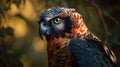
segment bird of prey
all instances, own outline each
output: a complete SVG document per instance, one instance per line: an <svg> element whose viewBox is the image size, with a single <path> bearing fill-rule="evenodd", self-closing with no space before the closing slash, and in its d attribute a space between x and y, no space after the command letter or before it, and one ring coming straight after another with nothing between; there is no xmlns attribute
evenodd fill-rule
<svg viewBox="0 0 120 67"><path fill-rule="evenodd" d="M39 22L39 32L41 39L43 39L43 35L46 36L47 43L48 59L48 66L51 67L115 67L116 58L112 50L103 44L99 38L98 38L92 33L90 31L85 24L85 23L81 15L73 8L56 7L52 7L44 11L40 14L38 24Z"/></svg>

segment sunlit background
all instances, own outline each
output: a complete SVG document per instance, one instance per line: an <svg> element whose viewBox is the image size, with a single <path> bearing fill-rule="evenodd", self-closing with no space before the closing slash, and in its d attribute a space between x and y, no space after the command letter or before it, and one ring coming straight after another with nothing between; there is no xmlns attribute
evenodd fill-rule
<svg viewBox="0 0 120 67"><path fill-rule="evenodd" d="M24 67L48 67L47 63L47 47L46 42L45 40L41 40L39 36L39 30L38 32L39 26L37 22L38 18L38 17L42 11L43 12L46 9L55 6L67 7L74 8L80 13L81 13L89 29L94 33L100 38L102 39L103 43L107 44L106 45L111 47L114 51L118 59L118 63L120 58L119 56L120 56L119 50L120 52L120 0L0 0L0 47L0 55L2 55L1 51L2 52L4 52L7 54L7 58L3 56L4 57L0 56L0 62L2 62L1 58L8 61L8 66L12 63L16 62L16 61L12 59L16 59L21 63L16 63L17 67L23 64ZM0 63L1 66L3 64L1 63ZM120 66L119 62L118 65L119 66ZM11 55L12 53L12 57Z"/></svg>

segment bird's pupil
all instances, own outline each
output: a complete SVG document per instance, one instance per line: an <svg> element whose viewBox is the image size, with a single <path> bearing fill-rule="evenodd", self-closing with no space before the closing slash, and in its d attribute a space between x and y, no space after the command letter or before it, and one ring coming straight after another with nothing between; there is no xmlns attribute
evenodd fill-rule
<svg viewBox="0 0 120 67"><path fill-rule="evenodd" d="M56 23L59 23L59 18L57 18L53 21Z"/></svg>

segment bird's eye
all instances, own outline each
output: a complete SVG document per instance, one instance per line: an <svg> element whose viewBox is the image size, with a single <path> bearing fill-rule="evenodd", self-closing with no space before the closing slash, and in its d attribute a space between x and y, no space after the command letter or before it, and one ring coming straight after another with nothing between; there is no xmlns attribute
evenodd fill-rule
<svg viewBox="0 0 120 67"><path fill-rule="evenodd" d="M54 21L54 23L58 24L60 19L61 18L55 18Z"/></svg>

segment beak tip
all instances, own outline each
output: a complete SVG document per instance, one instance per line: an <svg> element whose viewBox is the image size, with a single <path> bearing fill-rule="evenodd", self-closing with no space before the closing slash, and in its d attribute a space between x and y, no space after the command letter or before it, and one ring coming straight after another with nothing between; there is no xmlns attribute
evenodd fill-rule
<svg viewBox="0 0 120 67"><path fill-rule="evenodd" d="M39 31L39 35L42 40L43 40L43 34L40 28Z"/></svg>
<svg viewBox="0 0 120 67"><path fill-rule="evenodd" d="M40 36L40 37L43 41L43 36L41 35Z"/></svg>
<svg viewBox="0 0 120 67"><path fill-rule="evenodd" d="M41 35L39 35L42 40L43 40L43 35L39 34Z"/></svg>

